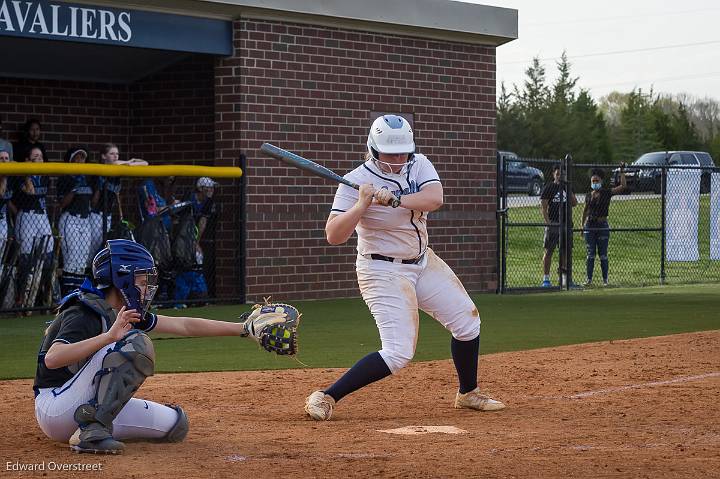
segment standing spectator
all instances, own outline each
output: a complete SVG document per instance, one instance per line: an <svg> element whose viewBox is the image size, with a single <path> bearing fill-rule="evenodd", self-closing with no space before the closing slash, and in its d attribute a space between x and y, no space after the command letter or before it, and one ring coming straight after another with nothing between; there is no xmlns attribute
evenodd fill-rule
<svg viewBox="0 0 720 479"><path fill-rule="evenodd" d="M566 198L564 190L560 180L561 175L560 164L555 164L552 169L553 180L547 183L544 187L541 193L541 211L546 225L544 231L543 280L542 287L551 287L550 274L550 270L553 252L558 246L560 242L565 236L566 232L562 225L561 218L564 219ZM570 200L570 206L574 208L577 204L577 200L575 194L570 190L568 185ZM560 257L560 273L563 277L566 271L565 258ZM551 225L553 223L561 223L559 226ZM572 241L572 236L570 236L568 241ZM569 221L572 222L572 216Z"/></svg>
<svg viewBox="0 0 720 479"><path fill-rule="evenodd" d="M112 217L112 210L115 204L120 205L121 177L94 177L92 182L93 190L90 219L92 235L89 262L93 259L96 252L100 250L103 244L103 211L105 215L105 233L110 232ZM103 146L100 151L101 160L103 164L114 165L147 166L147 162L141 159L119 160L119 148L114 144L109 143Z"/></svg>
<svg viewBox="0 0 720 479"><path fill-rule="evenodd" d="M207 228L208 221L215 213L215 204L213 198L216 182L206 176L197 180L195 190L189 193L185 200L192 205L192 222L190 223L186 217L182 217L179 223L174 245L176 263L180 263L179 259L189 255L176 253L188 250L191 242L194 246L194 254L191 254L192 264L177 265L180 270L176 276L174 297L176 302L175 308L181 308L185 305L181 301L190 298L207 298L208 294L207 283L203 272L204 254L200 243Z"/></svg>
<svg viewBox="0 0 720 479"><path fill-rule="evenodd" d="M587 286L592 283L596 251L600 257L600 261L604 286L608 286L609 263L608 254L609 237L610 233L608 220L609 208L612 196L626 191L626 179L624 171L625 163L620 164L620 185L611 189L603 186L603 181L605 177L604 171L600 169L594 169L590 171L591 187L591 192L587 193L585 200L585 204L582 218L583 232L587 247L586 267L587 271L587 280L583 285Z"/></svg>
<svg viewBox="0 0 720 479"><path fill-rule="evenodd" d="M83 283L91 249L92 228L90 220L90 204L94 192L85 175L66 175L60 177L57 187L57 194L61 212L58 224L58 228L61 244L63 263L63 269L61 287L62 297L78 288ZM67 150L64 159L66 163L85 163L88 157L87 150L81 147L74 147Z"/></svg>
<svg viewBox="0 0 720 479"><path fill-rule="evenodd" d="M8 141L4 137L3 133L3 129L2 118L0 118L0 151L4 151L8 153L9 161L14 161L14 152L13 145Z"/></svg>
<svg viewBox="0 0 720 479"><path fill-rule="evenodd" d="M21 130L20 135L20 141L15 144L14 152L17 157L24 160L29 157L29 150L34 147L39 148L42 153L42 157L43 161L47 161L47 156L44 144L40 142L41 130L41 125L38 119L33 118L26 121Z"/></svg>
<svg viewBox="0 0 720 479"><path fill-rule="evenodd" d="M13 191L16 186L15 177L0 176L0 305L4 308L14 307L15 287L15 271L13 262L8 260L13 243L10 241L11 233L10 213L15 216L16 210L11 200L13 195ZM7 150L0 148L0 163L5 163L11 161L9 152Z"/></svg>
<svg viewBox="0 0 720 479"><path fill-rule="evenodd" d="M175 268L170 237L172 222L169 212L169 206L156 187L155 182L151 179L147 179L140 186L138 190L138 197L142 223L137 234L137 240L149 250L155 259L157 265L159 277L158 298L159 302L164 302L173 297L172 292Z"/></svg>
<svg viewBox="0 0 720 479"><path fill-rule="evenodd" d="M215 215L216 209L214 199L214 190L218 183L208 177L200 177L196 183L196 189L188 195L186 201L190 201L193 207L193 214L195 218L198 230L197 238L198 240L198 248L206 230L209 219Z"/></svg>
<svg viewBox="0 0 720 479"><path fill-rule="evenodd" d="M14 206L11 201L13 193L14 183L10 177L4 176L0 176L0 262L4 254L9 234L9 213L15 215L16 211ZM12 161L8 151L0 147L0 163L6 163Z"/></svg>
<svg viewBox="0 0 720 479"><path fill-rule="evenodd" d="M20 261L19 290L22 294L27 288L28 275L41 273L33 270L42 265L43 270L47 270L51 262L54 245L50 223L47 213L46 198L49 180L48 176L32 175L20 180L13 193L12 202L17 209L16 233L20 246ZM42 150L36 145L27 150L26 162L43 162ZM38 250L38 258L30 258L34 248L40 247L45 243L45 251ZM32 304L27 304L23 306L32 306ZM31 302L35 301L30 297ZM38 260L37 264L33 260Z"/></svg>

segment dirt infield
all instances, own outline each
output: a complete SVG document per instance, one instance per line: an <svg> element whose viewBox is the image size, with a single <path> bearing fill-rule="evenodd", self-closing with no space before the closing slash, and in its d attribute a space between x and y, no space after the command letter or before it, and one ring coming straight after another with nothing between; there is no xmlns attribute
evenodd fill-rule
<svg viewBox="0 0 720 479"><path fill-rule="evenodd" d="M0 418L5 432L0 439L1 477L123 477L127 478L302 477L640 477L697 478L720 476L720 330L636 340L618 341L482 356L480 368L483 389L507 403L506 410L489 414L451 408L456 379L451 361L415 363L393 378L386 379L342 400L330 422L317 423L303 417L302 404L307 393L334 380L341 370L306 370L160 375L150 378L138 396L183 405L189 413L192 431L182 444L130 443L124 456L77 456L64 445L47 441L35 423L30 380L0 382ZM421 433L421 426L452 426L457 434L436 433L401 435L379 431L407 427ZM96 464L102 472L53 472L57 464ZM15 466L44 463L46 472L12 471Z"/></svg>

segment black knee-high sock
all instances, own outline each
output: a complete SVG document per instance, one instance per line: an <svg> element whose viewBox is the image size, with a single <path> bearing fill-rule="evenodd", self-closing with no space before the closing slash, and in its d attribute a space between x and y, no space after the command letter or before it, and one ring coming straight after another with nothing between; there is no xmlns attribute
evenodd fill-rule
<svg viewBox="0 0 720 479"><path fill-rule="evenodd" d="M324 392L338 401L345 396L369 384L389 376L391 372L381 355L377 351L366 356L360 360L331 386Z"/></svg>
<svg viewBox="0 0 720 479"><path fill-rule="evenodd" d="M477 387L477 373L479 350L479 336L474 339L469 341L459 341L453 337L451 341L451 350L454 363L457 371L459 382L459 393L466 393L473 390Z"/></svg>

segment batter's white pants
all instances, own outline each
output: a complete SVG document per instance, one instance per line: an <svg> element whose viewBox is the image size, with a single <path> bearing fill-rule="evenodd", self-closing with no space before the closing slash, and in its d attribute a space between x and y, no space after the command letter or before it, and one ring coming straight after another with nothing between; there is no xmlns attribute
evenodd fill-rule
<svg viewBox="0 0 720 479"><path fill-rule="evenodd" d="M16 225L17 236L20 243L20 253L26 255L32 253L33 242L34 238L48 235L52 236L49 220L46 213L40 213L32 211L21 211L18 215ZM54 246L54 239L51 237L46 249L46 253L52 253Z"/></svg>
<svg viewBox="0 0 720 479"><path fill-rule="evenodd" d="M61 235L61 246L63 258L63 271L69 273L81 275L85 273L86 268L91 249L91 232L92 228L89 216L84 218L65 212L60 217L58 225L59 234Z"/></svg>
<svg viewBox="0 0 720 479"><path fill-rule="evenodd" d="M113 350L114 343L98 351L73 377L60 387L40 389L40 393L35 400L35 408L36 418L41 429L53 441L67 442L78 427L74 419L75 410L81 405L88 403L96 394L96 373L101 369L104 356ZM178 421L178 414L175 409L151 401L131 398L113 421L113 437L118 440L133 439L159 439L165 437Z"/></svg>
<svg viewBox="0 0 720 479"><path fill-rule="evenodd" d="M358 254L356 263L358 282L362 296L374 318L380 334L382 348L379 352L392 372L396 373L410 362L415 352L419 326L418 307L441 323L458 341L474 340L480 334L480 319L478 311L462 284L449 266L429 248L420 264L404 264L370 259Z"/></svg>
<svg viewBox="0 0 720 479"><path fill-rule="evenodd" d="M91 232L91 242L89 262L92 262L95 254L104 246L102 242L103 238L103 221L102 214L94 212L90 214ZM105 233L109 232L111 228L112 215L106 215L106 229Z"/></svg>

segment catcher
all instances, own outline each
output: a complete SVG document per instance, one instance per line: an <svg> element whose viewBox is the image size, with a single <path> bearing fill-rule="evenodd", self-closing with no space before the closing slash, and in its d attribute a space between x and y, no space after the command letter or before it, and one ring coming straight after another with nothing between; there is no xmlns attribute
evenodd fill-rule
<svg viewBox="0 0 720 479"><path fill-rule="evenodd" d="M238 323L188 317L172 317L151 313L148 309L157 288L157 273L152 256L144 247L130 240L110 240L94 258L92 266L92 281L87 278L80 288L62 299L56 317L46 330L39 353L34 389L36 417L40 427L50 439L69 443L75 452L115 454L123 452L125 439L150 439L167 442L180 442L190 430L187 415L180 406L160 404L132 397L146 378L154 374L155 358L153 344L147 333L152 331L183 336L249 336L267 350L280 354L294 355L297 350L297 330L300 314L294 307L284 304L258 305Z"/></svg>

